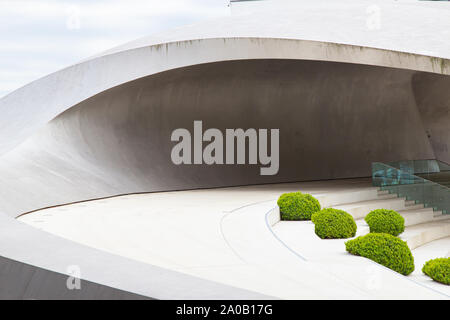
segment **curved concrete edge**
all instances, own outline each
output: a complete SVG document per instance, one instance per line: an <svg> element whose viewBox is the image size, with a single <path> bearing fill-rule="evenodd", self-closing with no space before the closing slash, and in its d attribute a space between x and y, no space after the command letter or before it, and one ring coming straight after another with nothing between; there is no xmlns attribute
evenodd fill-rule
<svg viewBox="0 0 450 320"><path fill-rule="evenodd" d="M147 264L128 259L79 244L39 230L0 213L0 242L2 246L0 261L0 299L164 299L268 299L272 297L206 280ZM81 290L69 290L66 285L71 268L75 266L80 271Z"/></svg>
<svg viewBox="0 0 450 320"><path fill-rule="evenodd" d="M276 224L281 221L280 211L278 206L276 206L276 207L269 211L266 216L267 222L268 223L270 227L272 227Z"/></svg>
<svg viewBox="0 0 450 320"><path fill-rule="evenodd" d="M53 118L77 104L110 88L144 77L165 71L183 67L214 62L250 59L285 59L312 60L371 65L420 71L450 75L450 63L448 59L388 50L327 42L304 40L273 38L237 38L219 38L188 40L159 44L117 52L88 60L56 72L29 84L0 99L0 112L2 116L0 123L0 155L9 151L22 142Z"/></svg>
<svg viewBox="0 0 450 320"><path fill-rule="evenodd" d="M400 51L412 52L450 58L444 33L435 30L445 30L448 26L447 16L448 4L439 1L387 0L370 0L372 1L344 0L339 2L324 0L311 1L307 0L266 0L255 3L237 6L243 10L234 10L232 4L231 15L189 25L133 40L98 54L99 56L144 46L175 41L190 40L194 34L201 39L245 36L250 37L256 37L297 39L335 42ZM367 19L370 10L381 13L381 26L368 25ZM414 35L416 41L412 41L406 35Z"/></svg>

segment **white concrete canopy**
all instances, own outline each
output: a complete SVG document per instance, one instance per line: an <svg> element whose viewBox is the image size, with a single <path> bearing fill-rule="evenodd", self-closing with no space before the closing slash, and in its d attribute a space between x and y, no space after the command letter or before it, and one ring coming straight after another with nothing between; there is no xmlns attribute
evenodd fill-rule
<svg viewBox="0 0 450 320"><path fill-rule="evenodd" d="M386 0L370 1L345 0L338 3L325 0L313 1L268 1L269 5L262 4L262 8L254 13L235 16L182 28L132 42L64 69L31 83L0 100L0 111L4 116L0 125L0 153L7 152L54 117L83 100L115 86L156 73L196 64L244 59L297 59L333 61L382 66L445 74L450 74L450 50L448 24L448 14L450 10L446 3L408 1L402 2ZM381 11L380 29L372 30L367 27L367 7L377 5ZM33 109L33 117L28 116Z"/></svg>

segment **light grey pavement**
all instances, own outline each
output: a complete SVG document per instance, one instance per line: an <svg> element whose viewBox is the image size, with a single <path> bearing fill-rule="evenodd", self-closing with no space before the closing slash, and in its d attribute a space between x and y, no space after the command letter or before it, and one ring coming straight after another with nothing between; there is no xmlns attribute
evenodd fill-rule
<svg viewBox="0 0 450 320"><path fill-rule="evenodd" d="M266 295L284 299L450 299L450 292L447 286L431 283L420 271L423 260L440 256L449 250L445 239L433 246L433 250L420 250L414 276L406 277L364 258L353 256L345 252L344 240L322 240L315 235L312 222L291 222L283 221L271 226L269 214L276 205L276 199L282 192L300 190L311 193L319 198L322 203L340 203L351 200L356 202L376 195L376 188L371 187L367 180L352 180L283 184L202 190L129 195L42 210L20 217L19 220L37 228L94 248L156 266ZM363 220L358 220L358 236L367 233L368 228ZM398 201L395 197L382 201Z"/></svg>

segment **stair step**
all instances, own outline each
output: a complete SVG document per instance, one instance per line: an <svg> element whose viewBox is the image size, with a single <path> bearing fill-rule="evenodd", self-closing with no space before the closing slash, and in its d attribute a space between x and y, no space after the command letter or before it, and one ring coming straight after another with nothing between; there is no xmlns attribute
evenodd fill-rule
<svg viewBox="0 0 450 320"><path fill-rule="evenodd" d="M437 215L434 215L433 220L434 221L440 221L450 219L450 215L448 214L441 214Z"/></svg>
<svg viewBox="0 0 450 320"><path fill-rule="evenodd" d="M392 199L397 198L399 197L395 194L385 194L381 195L377 195L379 196L375 199Z"/></svg>
<svg viewBox="0 0 450 320"><path fill-rule="evenodd" d="M405 204L405 208L409 210L417 209L421 209L425 208L424 205L419 203L420 204L406 205ZM431 208L426 208L431 210L433 209Z"/></svg>
<svg viewBox="0 0 450 320"><path fill-rule="evenodd" d="M396 198L362 201L354 203L350 203L334 206L334 208L339 209L346 211L350 214L356 219L364 218L370 211L377 209L388 209L397 211L406 209L405 204L405 198L400 198L394 197Z"/></svg>
<svg viewBox="0 0 450 320"><path fill-rule="evenodd" d="M414 249L425 244L438 239L446 237L450 237L450 214L446 215L439 211L434 211L433 208L426 207L421 203L417 203L413 200L407 200L404 198L399 198L397 194L391 193L387 190L376 189L374 193L371 191L367 190L357 195L353 195L348 194L344 197L328 197L328 206L333 206L334 208L344 210L351 214L356 219L362 219L371 211L377 209L388 209L398 211L405 219L405 231L399 236L407 242L410 249ZM370 230L363 220L357 221L358 227L358 235L367 233Z"/></svg>
<svg viewBox="0 0 450 320"><path fill-rule="evenodd" d="M328 193L317 195L315 195L322 207L326 208L327 207L332 207L343 204L347 203L351 203L370 200L374 200L378 198L377 189L376 187L370 187L366 188L362 188L339 192Z"/></svg>
<svg viewBox="0 0 450 320"><path fill-rule="evenodd" d="M433 221L434 217L434 213L432 209L428 208L410 209L409 208L404 210L399 210L398 213L402 215L404 217L405 221L405 226L411 226L419 224Z"/></svg>
<svg viewBox="0 0 450 320"><path fill-rule="evenodd" d="M406 240L411 250L435 240L447 237L450 237L450 220L444 220L442 221L436 221L424 223L408 227L404 230L406 231L399 236L404 240Z"/></svg>

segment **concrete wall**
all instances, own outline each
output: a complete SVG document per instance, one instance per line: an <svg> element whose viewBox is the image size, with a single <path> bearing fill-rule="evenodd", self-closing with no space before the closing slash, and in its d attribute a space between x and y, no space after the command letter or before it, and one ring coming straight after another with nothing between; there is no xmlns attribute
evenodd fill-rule
<svg viewBox="0 0 450 320"><path fill-rule="evenodd" d="M0 209L14 216L23 212L57 204L128 193L212 187L248 184L370 176L370 162L431 158L435 157L420 116L412 81L418 77L428 77L430 83L438 79L445 85L448 77L397 69L341 63L297 60L246 60L206 64L167 71L118 86L86 100L60 115L29 140L3 158L0 168L0 184L9 186L1 196ZM178 128L188 128L192 133L194 120L202 120L205 128L276 128L280 128L280 172L274 176L259 176L259 165L173 165L169 154L175 143L170 141L171 132Z"/></svg>

